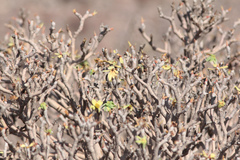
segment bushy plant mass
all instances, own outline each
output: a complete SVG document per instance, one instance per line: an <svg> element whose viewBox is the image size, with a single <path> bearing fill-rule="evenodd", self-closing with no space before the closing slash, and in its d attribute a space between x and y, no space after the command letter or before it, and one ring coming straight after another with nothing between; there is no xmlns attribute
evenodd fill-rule
<svg viewBox="0 0 240 160"><path fill-rule="evenodd" d="M56 32L56 23L52 21L49 31L46 35L44 24L37 15L34 20L28 20L24 13L11 24L5 24L12 32L2 43L0 50L0 105L1 157L7 159L94 159L187 159L233 159L240 156L240 125L239 121L240 97L238 40L234 33L240 21L235 22L232 28L227 31L221 24L227 20L226 14L230 11L223 8L219 11L215 9L211 0L194 0L190 2L182 0L180 4L171 4L172 11L170 16L163 13L159 6L158 15L170 25L163 38L163 42L153 42L153 36L145 32L146 28L143 17L139 29L140 33L146 41L159 56L151 57L144 49L145 45L133 46L134 42L128 42L129 47L123 54L116 50L103 48L101 53L95 54L99 43L112 28L101 24L99 33L95 33L91 39L84 39L80 44L76 44L76 39L83 29L85 20L97 13L88 11L83 15L73 9L74 14L79 20L79 28L73 33L67 26L66 33L61 29ZM156 47L157 43L164 47Z"/></svg>

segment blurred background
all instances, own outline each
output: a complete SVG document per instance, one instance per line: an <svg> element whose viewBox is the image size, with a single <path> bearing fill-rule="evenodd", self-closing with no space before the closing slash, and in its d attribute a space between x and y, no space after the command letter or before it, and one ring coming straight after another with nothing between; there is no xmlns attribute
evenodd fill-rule
<svg viewBox="0 0 240 160"><path fill-rule="evenodd" d="M84 14L89 9L91 13L95 10L99 13L91 18L87 19L83 31L77 39L80 44L84 37L88 39L93 36L94 32L99 33L99 25L102 23L115 29L107 35L99 46L98 51L100 51L103 46L109 49L117 49L121 52L124 52L128 47L128 41L137 46L146 43L140 34L138 28L140 25L140 20L142 16L145 19L146 31L150 36L151 32L154 36L154 44L158 46L162 46L162 36L166 31L169 23L159 18L158 15L157 7L161 6L165 14L170 15L171 9L170 4L174 1L177 5L180 0L0 0L0 19L1 23L0 40L3 40L4 35L8 32L10 32L3 24L13 21L12 17L17 17L19 12L20 8L24 8L29 14L28 19L34 19L35 15L39 15L46 28L47 33L50 26L50 21L52 20L56 22L56 30L62 28L65 32L67 23L71 30L75 31L80 23L71 10L76 9L79 13ZM220 11L222 5L225 9L232 8L232 9L228 16L230 19L228 23L231 26L240 16L240 10L238 9L240 5L240 0L217 0L214 4L216 6L216 10Z"/></svg>

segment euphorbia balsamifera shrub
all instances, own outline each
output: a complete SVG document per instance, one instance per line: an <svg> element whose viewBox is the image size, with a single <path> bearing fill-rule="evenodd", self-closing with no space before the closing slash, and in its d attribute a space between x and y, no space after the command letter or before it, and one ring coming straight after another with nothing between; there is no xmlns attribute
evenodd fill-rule
<svg viewBox="0 0 240 160"><path fill-rule="evenodd" d="M61 29L56 31L55 22L51 22L50 32L46 34L43 24L37 16L35 21L29 19L27 31L24 27L26 17L22 16L15 25L6 24L12 31L11 36L7 37L0 51L0 64L1 81L0 85L1 99L1 113L0 117L1 137L1 158L22 159L161 159L232 159L239 156L239 127L239 101L240 87L238 77L238 64L237 40L233 34L240 21L234 23L233 28L225 31L220 25L225 21L228 10L215 11L211 1L183 0L179 5L172 4L172 12L170 16L164 14L159 6L158 11L159 17L167 20L170 25L164 37L163 48L153 45L153 35L149 36L145 31L144 19L142 19L139 31L153 50L159 52L159 56L151 57L144 50L144 44L138 48L129 42L129 47L125 53L119 53L118 49L112 50L103 47L102 53L92 60L98 45L106 34L113 29L101 24L99 33L94 35L90 40L84 39L80 44L76 44L76 38L81 32L86 19L96 14L88 11L83 15L75 10L72 11L79 19L80 23L79 28L73 33L68 27L65 35Z"/></svg>

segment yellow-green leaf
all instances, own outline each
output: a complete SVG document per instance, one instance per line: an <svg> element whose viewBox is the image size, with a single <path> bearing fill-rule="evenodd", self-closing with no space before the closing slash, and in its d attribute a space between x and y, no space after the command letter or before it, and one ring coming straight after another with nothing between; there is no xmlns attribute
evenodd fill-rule
<svg viewBox="0 0 240 160"><path fill-rule="evenodd" d="M130 48L132 45L129 40L128 43Z"/></svg>
<svg viewBox="0 0 240 160"><path fill-rule="evenodd" d="M208 68L208 70L216 70L213 68Z"/></svg>
<svg viewBox="0 0 240 160"><path fill-rule="evenodd" d="M37 143L36 142L32 142L30 145L22 144L19 146L22 148L29 148L35 146Z"/></svg>
<svg viewBox="0 0 240 160"><path fill-rule="evenodd" d="M181 72L179 70L175 70L175 68L173 72L175 77L180 78Z"/></svg>
<svg viewBox="0 0 240 160"><path fill-rule="evenodd" d="M62 58L62 54L58 53L54 53L58 58Z"/></svg>
<svg viewBox="0 0 240 160"><path fill-rule="evenodd" d="M226 66L219 67L222 69L224 69L228 68L227 64Z"/></svg>
<svg viewBox="0 0 240 160"><path fill-rule="evenodd" d="M68 129L68 126L65 122L63 125L65 128L66 129Z"/></svg>
<svg viewBox="0 0 240 160"><path fill-rule="evenodd" d="M133 110L133 106L130 104L128 105L123 106L124 109L128 108L130 112L131 111Z"/></svg>
<svg viewBox="0 0 240 160"><path fill-rule="evenodd" d="M240 87L239 89L236 85L235 88L239 93L240 91Z"/></svg>
<svg viewBox="0 0 240 160"><path fill-rule="evenodd" d="M11 37L10 37L8 45L8 47L13 47L14 45L14 39Z"/></svg>
<svg viewBox="0 0 240 160"><path fill-rule="evenodd" d="M216 155L213 153L211 153L209 157L211 159L215 159Z"/></svg>
<svg viewBox="0 0 240 160"><path fill-rule="evenodd" d="M123 63L123 58L121 57L119 57L119 60L122 65Z"/></svg>
<svg viewBox="0 0 240 160"><path fill-rule="evenodd" d="M205 151L203 149L202 154L203 156L207 158L208 157Z"/></svg>
<svg viewBox="0 0 240 160"><path fill-rule="evenodd" d="M101 107L103 103L101 100L97 101L94 99L92 101L92 106L89 108L95 109L93 110L97 109L98 111L99 113L101 109Z"/></svg>
<svg viewBox="0 0 240 160"><path fill-rule="evenodd" d="M108 74L108 80L111 82L113 78L117 77L118 71L114 70L111 70Z"/></svg>
<svg viewBox="0 0 240 160"><path fill-rule="evenodd" d="M109 70L115 69L115 67L113 66L109 66L108 69Z"/></svg>
<svg viewBox="0 0 240 160"><path fill-rule="evenodd" d="M144 145L143 146L144 149L147 143L147 139L146 136L142 137L138 136L135 137L137 138L136 143Z"/></svg>
<svg viewBox="0 0 240 160"><path fill-rule="evenodd" d="M70 53L68 52L65 52L61 54L65 55L70 56Z"/></svg>
<svg viewBox="0 0 240 160"><path fill-rule="evenodd" d="M41 29L43 27L44 23L40 23L39 26Z"/></svg>
<svg viewBox="0 0 240 160"><path fill-rule="evenodd" d="M167 70L171 69L171 66L170 65L165 65L161 67L165 70Z"/></svg>
<svg viewBox="0 0 240 160"><path fill-rule="evenodd" d="M28 147L24 144L21 144L20 147L23 148Z"/></svg>
<svg viewBox="0 0 240 160"><path fill-rule="evenodd" d="M218 103L218 108L222 108L225 104L226 103L222 100L221 99Z"/></svg>
<svg viewBox="0 0 240 160"><path fill-rule="evenodd" d="M29 148L34 146L35 145L37 144L34 142L33 142L27 147Z"/></svg>
<svg viewBox="0 0 240 160"><path fill-rule="evenodd" d="M96 15L97 13L97 11L94 11L92 14L92 16Z"/></svg>

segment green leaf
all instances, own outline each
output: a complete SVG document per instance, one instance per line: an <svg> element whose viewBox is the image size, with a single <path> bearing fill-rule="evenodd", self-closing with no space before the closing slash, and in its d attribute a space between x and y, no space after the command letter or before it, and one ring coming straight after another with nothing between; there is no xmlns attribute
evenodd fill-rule
<svg viewBox="0 0 240 160"><path fill-rule="evenodd" d="M43 102L40 104L40 107L38 109L46 110L47 106L47 103Z"/></svg>
<svg viewBox="0 0 240 160"><path fill-rule="evenodd" d="M87 69L89 66L89 62L86 60L82 62L78 65L82 66L83 69Z"/></svg>
<svg viewBox="0 0 240 160"><path fill-rule="evenodd" d="M44 132L48 133L46 134L49 135L53 133L52 129L48 129Z"/></svg>
<svg viewBox="0 0 240 160"><path fill-rule="evenodd" d="M95 70L91 69L89 72L90 75L93 75L95 72Z"/></svg>
<svg viewBox="0 0 240 160"><path fill-rule="evenodd" d="M212 63L217 64L217 60L215 55L213 54L207 54L209 55L206 59L206 61L210 62L214 62Z"/></svg>
<svg viewBox="0 0 240 160"><path fill-rule="evenodd" d="M113 101L106 101L108 102L103 105L105 110L106 111L110 111L116 107L116 106Z"/></svg>

